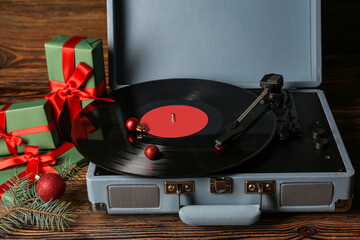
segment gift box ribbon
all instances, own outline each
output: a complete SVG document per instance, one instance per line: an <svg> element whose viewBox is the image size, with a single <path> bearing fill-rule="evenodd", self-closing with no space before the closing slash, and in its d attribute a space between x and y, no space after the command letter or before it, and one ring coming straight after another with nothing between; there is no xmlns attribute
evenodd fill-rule
<svg viewBox="0 0 360 240"><path fill-rule="evenodd" d="M55 120L59 126L59 118L65 103L67 101L69 109L71 124L81 110L81 100L90 100L99 99L114 102L114 100L107 98L101 98L97 97L105 90L105 77L97 87L93 88L80 88L88 79L92 73L92 69L84 63L80 62L75 69L75 46L85 38L83 37L72 37L65 42L62 48L62 66L64 78L64 82L54 81L50 81L50 90L53 91L44 98L49 100L54 110Z"/></svg>
<svg viewBox="0 0 360 240"><path fill-rule="evenodd" d="M5 106L0 109L0 139L3 138L10 154L17 156L18 152L17 146L21 145L23 141L24 140L18 137L19 136L31 134L49 131L55 126L55 122L54 120L52 121L47 125L38 126L12 131L8 133L5 132L6 128L6 110L13 104L6 104Z"/></svg>
<svg viewBox="0 0 360 240"><path fill-rule="evenodd" d="M5 159L0 162L0 170L1 170L18 165L22 164L27 163L26 170L18 175L19 178L28 177L29 182L32 183L38 173L43 175L47 173L57 173L58 171L49 165L54 165L56 162L56 158L67 151L75 146L71 143L67 142L62 145L56 149L50 152L45 154L39 155L39 148L36 146L28 146L30 145L25 146L25 150L24 155L19 156L15 156ZM8 190L8 184L10 184L10 180L0 185L0 200L3 193Z"/></svg>

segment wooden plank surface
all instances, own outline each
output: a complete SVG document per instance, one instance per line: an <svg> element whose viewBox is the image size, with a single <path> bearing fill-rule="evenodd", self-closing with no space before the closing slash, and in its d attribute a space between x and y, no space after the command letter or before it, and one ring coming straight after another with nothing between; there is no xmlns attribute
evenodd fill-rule
<svg viewBox="0 0 360 240"><path fill-rule="evenodd" d="M191 238L222 239L254 238L295 239L307 238L322 239L360 239L360 180L355 178L355 195L352 209L346 213L298 213L264 214L259 222L252 226L242 227L194 227L183 224L176 215L135 215L109 216L90 212L87 203L85 172L84 170L79 183L67 199L72 201L75 213L79 216L76 222L63 233L37 230L29 227L10 236L0 236L5 238L14 239L22 238L27 239L41 238L58 239L93 239L97 238L110 239L127 239L131 238L160 239L176 238L181 239ZM48 91L46 64L43 45L57 34L87 36L104 39L105 60L107 56L106 15L106 0L31 0L0 0L0 104L41 99ZM348 1L322 0L323 72L323 83L320 88L324 90L355 169L359 171L360 161L360 45L360 16L360 4L357 0Z"/></svg>

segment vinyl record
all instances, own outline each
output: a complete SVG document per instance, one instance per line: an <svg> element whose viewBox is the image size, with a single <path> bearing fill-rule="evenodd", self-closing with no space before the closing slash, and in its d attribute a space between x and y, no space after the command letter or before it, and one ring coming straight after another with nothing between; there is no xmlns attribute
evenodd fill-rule
<svg viewBox="0 0 360 240"><path fill-rule="evenodd" d="M276 128L276 116L263 105L258 106L253 110L265 113L256 121L249 116L245 120L253 123L246 133L238 138L235 144L221 151L216 151L214 147L215 141L219 136L223 134L227 125L237 119L257 97L254 93L232 85L208 80L184 79L171 79L146 82L121 88L112 92L111 96L116 102L112 103L96 100L83 109L74 122L72 133L75 146L87 159L101 167L113 172L139 175L150 177L182 177L199 176L212 173L233 167L253 157L267 146L274 136ZM125 125L126 120L132 117L139 119L149 130L148 134L139 140L135 133L129 132ZM150 144L156 144L160 150L159 156L154 160L147 159L143 150Z"/></svg>

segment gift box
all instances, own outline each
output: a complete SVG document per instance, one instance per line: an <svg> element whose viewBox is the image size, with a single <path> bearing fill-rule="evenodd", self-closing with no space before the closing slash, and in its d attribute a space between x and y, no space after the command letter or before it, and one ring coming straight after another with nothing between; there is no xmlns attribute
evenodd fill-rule
<svg viewBox="0 0 360 240"><path fill-rule="evenodd" d="M69 36L59 35L45 44L45 50L48 73L51 91L53 91L52 86L59 82L66 83L70 77L64 68L66 68L69 64L68 68L74 68L82 62L92 69L92 73L81 87L81 89L86 89L89 91L93 91L95 96L102 96L105 92L105 77L104 62L102 40L98 39L75 37L75 41L69 43L69 40L74 38ZM83 107L87 105L90 101L81 102ZM67 50L71 49L74 51L68 55Z"/></svg>
<svg viewBox="0 0 360 240"><path fill-rule="evenodd" d="M73 37L58 35L49 42L45 44L45 49L48 71L50 88L51 92L45 98L50 100L54 110L54 115L59 129L63 139L70 140L71 125L79 112L88 104L93 100L105 95L106 91L106 85L102 44L102 40L80 37Z"/></svg>
<svg viewBox="0 0 360 240"><path fill-rule="evenodd" d="M73 144L69 143L65 143L60 146L55 150L47 153L42 151L37 155L40 156L40 163L36 168L32 167L32 169L36 169L41 174L45 174L45 172L54 172L58 171L65 161L69 161L71 165L75 164L79 167L83 166L89 162L76 150ZM30 161L20 165L15 165L4 169L0 171L0 198L5 202L7 198L6 187L6 183L11 179L17 175L17 176L21 177L25 176L29 176L30 174L26 172L29 168ZM47 159L49 153L51 154L53 153L56 160L57 161L53 160L52 162ZM11 163L13 161L5 160L0 160L0 165L1 169L3 168L2 161L7 161ZM23 157L20 155L16 158ZM41 161L43 157L43 162ZM15 161L18 162L19 160Z"/></svg>
<svg viewBox="0 0 360 240"><path fill-rule="evenodd" d="M0 105L0 155L9 155L7 154L17 155L17 153L24 153L24 145L34 145L38 146L40 150L55 149L58 145L60 141L59 135L57 130L55 124L50 103L46 100L39 100L35 101L25 102L4 105Z"/></svg>

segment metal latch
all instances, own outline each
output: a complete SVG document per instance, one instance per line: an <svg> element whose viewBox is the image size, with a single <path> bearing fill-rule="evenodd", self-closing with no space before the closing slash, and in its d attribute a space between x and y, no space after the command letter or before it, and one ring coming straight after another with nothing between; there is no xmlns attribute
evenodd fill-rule
<svg viewBox="0 0 360 240"><path fill-rule="evenodd" d="M246 194L253 193L258 193L260 189L261 187L262 189L264 194L274 194L276 191L276 182L274 181L246 181L245 184L245 192Z"/></svg>
<svg viewBox="0 0 360 240"><path fill-rule="evenodd" d="M193 194L195 191L195 185L194 181L186 181L184 182L164 182L164 188L165 194L177 194L178 198L178 202L179 210L181 206L180 199L180 198L182 194Z"/></svg>
<svg viewBox="0 0 360 240"><path fill-rule="evenodd" d="M260 211L262 208L262 195L265 194L274 194L276 191L276 182L274 181L246 181L245 184L245 192L246 194L257 193L260 195L259 206Z"/></svg>
<svg viewBox="0 0 360 240"><path fill-rule="evenodd" d="M226 178L210 178L210 192L214 194L218 194L231 193L232 191L232 178L228 177L224 177Z"/></svg>

